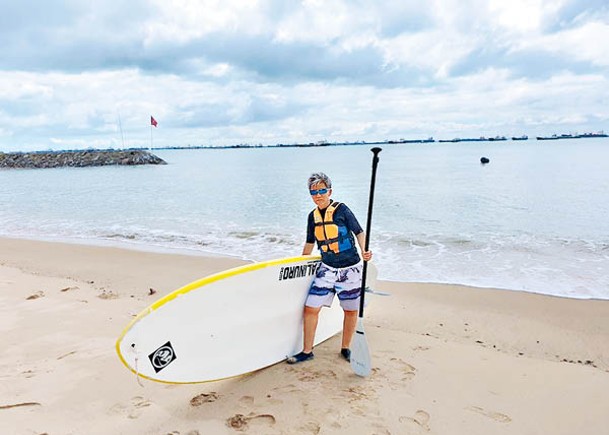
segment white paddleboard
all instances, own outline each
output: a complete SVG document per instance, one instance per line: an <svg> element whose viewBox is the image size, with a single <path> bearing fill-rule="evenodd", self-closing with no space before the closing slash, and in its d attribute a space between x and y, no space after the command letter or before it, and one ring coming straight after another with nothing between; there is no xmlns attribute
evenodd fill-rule
<svg viewBox="0 0 609 435"><path fill-rule="evenodd" d="M309 287L320 263L319 256L301 256L256 263L231 269L196 281L172 292L154 303L139 314L126 328L117 340L116 349L120 359L130 370L144 378L165 383L195 383L213 381L245 374L277 363L302 350L302 312ZM314 344L319 344L342 330L343 313L336 299L332 307L323 309L320 316Z"/></svg>

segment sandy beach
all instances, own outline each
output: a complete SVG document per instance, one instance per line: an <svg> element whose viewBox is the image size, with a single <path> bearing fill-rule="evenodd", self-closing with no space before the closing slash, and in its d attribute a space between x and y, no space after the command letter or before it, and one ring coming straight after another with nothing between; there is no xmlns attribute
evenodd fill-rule
<svg viewBox="0 0 609 435"><path fill-rule="evenodd" d="M379 282L376 289L391 294L387 296L372 295L366 315L366 329L373 360L373 374L368 378L358 378L338 355L340 343L338 335L317 347L315 360L294 366L282 363L250 375L213 383L190 385L166 385L138 379L120 363L113 347L118 336L134 315L163 295L198 278L245 263L240 259L144 252L136 250L0 238L0 418L2 433L13 434L336 434L553 434L607 434L609 419L609 301L566 299L519 292L448 285Z"/></svg>

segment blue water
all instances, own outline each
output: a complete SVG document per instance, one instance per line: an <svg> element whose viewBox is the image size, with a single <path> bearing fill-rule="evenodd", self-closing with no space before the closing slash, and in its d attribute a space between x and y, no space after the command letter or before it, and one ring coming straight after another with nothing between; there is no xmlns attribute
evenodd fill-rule
<svg viewBox="0 0 609 435"><path fill-rule="evenodd" d="M450 143L384 145L380 157L371 240L380 278L402 281L456 283L486 287L494 287L581 298L609 298L609 139L583 139L546 142ZM334 183L334 199L347 203L365 227L372 153L367 145L314 148L276 148L205 150L161 150L154 152L170 164L163 166L78 168L0 171L0 236L125 244L146 249L185 249L195 253L214 253L259 260L300 254L304 242L306 215L314 206L307 192L306 179L312 171L328 172ZM487 166L478 163L482 155L492 160Z"/></svg>

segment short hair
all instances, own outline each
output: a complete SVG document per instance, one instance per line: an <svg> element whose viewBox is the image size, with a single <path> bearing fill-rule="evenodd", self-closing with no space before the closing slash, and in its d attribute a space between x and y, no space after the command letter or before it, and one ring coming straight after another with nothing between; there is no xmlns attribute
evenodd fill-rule
<svg viewBox="0 0 609 435"><path fill-rule="evenodd" d="M330 178L325 174L321 172L316 172L318 173L313 173L308 179L308 186L310 190L312 186L316 184L323 183L325 184L327 188L331 188L332 184Z"/></svg>

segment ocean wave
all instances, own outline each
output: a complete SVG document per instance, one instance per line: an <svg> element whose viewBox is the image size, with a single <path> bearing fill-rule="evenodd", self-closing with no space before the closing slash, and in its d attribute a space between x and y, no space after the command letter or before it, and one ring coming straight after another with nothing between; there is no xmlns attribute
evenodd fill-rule
<svg viewBox="0 0 609 435"><path fill-rule="evenodd" d="M495 234L463 235L407 235L376 230L372 235L371 246L381 279L412 282L436 282L518 290L569 297L609 299L609 242L544 237L527 234L504 236ZM95 240L157 248L184 249L190 252L235 256L255 261L301 254L304 241L301 233L233 228L227 232L211 227L190 233L147 228L135 225L124 227L112 224L106 228L48 224L33 226L24 225L21 221L19 228L3 226L0 234L12 237L54 238L68 240Z"/></svg>
<svg viewBox="0 0 609 435"><path fill-rule="evenodd" d="M475 286L518 290L569 297L609 299L609 259L605 252L607 242L544 237L523 234L515 236L504 236L493 234L482 234L477 237L435 235L430 237L418 236L409 238L396 234L385 234L379 239L376 257L379 263L379 278L401 281L456 283Z"/></svg>

